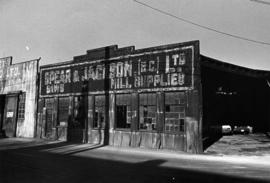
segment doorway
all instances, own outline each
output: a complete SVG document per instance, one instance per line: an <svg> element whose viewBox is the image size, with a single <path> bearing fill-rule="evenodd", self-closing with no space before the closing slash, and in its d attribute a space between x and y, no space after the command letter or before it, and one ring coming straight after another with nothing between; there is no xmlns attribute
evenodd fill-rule
<svg viewBox="0 0 270 183"><path fill-rule="evenodd" d="M116 120L117 118L116 123L117 123L116 127L119 128L127 128L127 106L125 105L118 105L120 106L116 106Z"/></svg>
<svg viewBox="0 0 270 183"><path fill-rule="evenodd" d="M17 113L18 99L18 95L17 93L15 94L10 94L6 96L5 100L5 104L4 117L2 129L4 130L7 137L14 137L16 136L17 120Z"/></svg>
<svg viewBox="0 0 270 183"><path fill-rule="evenodd" d="M5 133L3 129L2 130L4 118L5 101L5 95L0 95L0 138L3 137L5 137Z"/></svg>

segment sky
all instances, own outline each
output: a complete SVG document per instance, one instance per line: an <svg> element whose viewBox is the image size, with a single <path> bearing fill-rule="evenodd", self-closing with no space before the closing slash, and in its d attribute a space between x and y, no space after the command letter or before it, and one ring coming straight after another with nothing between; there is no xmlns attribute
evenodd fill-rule
<svg viewBox="0 0 270 183"><path fill-rule="evenodd" d="M269 44L261 44L236 38L208 30L182 21L144 6L131 0L30 0L0 0L0 57L13 56L13 63L21 62L34 59L41 57L40 65L55 63L72 60L74 56L86 54L86 50L117 44L120 47L130 46L134 45L136 49L195 40L200 40L200 53L206 56L230 63L255 69L270 70L270 0L172 0L137 0L151 6L176 16L216 30L258 41L269 43Z"/></svg>

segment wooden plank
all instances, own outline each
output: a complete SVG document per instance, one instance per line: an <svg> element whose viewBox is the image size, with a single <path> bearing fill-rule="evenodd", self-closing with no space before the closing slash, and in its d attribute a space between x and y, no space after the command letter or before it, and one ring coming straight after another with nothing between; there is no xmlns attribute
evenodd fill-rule
<svg viewBox="0 0 270 183"><path fill-rule="evenodd" d="M185 144L186 146L184 134L179 134L175 135L175 137L174 146L175 150L182 151L186 151L186 149Z"/></svg>
<svg viewBox="0 0 270 183"><path fill-rule="evenodd" d="M146 132L141 132L141 140L140 147L148 148L152 148L152 133Z"/></svg>
<svg viewBox="0 0 270 183"><path fill-rule="evenodd" d="M140 136L141 138L140 133L141 132L131 132L131 142L130 146L133 147L139 147L139 145L141 140Z"/></svg>
<svg viewBox="0 0 270 183"><path fill-rule="evenodd" d="M174 150L174 139L175 139L173 134L162 134L161 147L164 149Z"/></svg>
<svg viewBox="0 0 270 183"><path fill-rule="evenodd" d="M116 146L121 146L122 137L122 133L121 135L122 131L114 131L114 136L113 137L114 141L113 139L113 145Z"/></svg>
<svg viewBox="0 0 270 183"><path fill-rule="evenodd" d="M159 149L160 149L161 145L161 134L159 133L153 133L152 144L152 148Z"/></svg>
<svg viewBox="0 0 270 183"><path fill-rule="evenodd" d="M131 144L131 132L129 132L123 131L122 134L121 146L124 147L129 147Z"/></svg>

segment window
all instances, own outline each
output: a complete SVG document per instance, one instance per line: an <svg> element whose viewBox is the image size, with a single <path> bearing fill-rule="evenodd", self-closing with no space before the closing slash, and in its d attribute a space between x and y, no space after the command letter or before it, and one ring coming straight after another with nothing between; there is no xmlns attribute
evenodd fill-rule
<svg viewBox="0 0 270 183"><path fill-rule="evenodd" d="M95 96L95 103L94 108L95 106L94 118L93 127L96 128L104 128L105 126L105 96Z"/></svg>
<svg viewBox="0 0 270 183"><path fill-rule="evenodd" d="M140 129L149 130L156 130L156 115L157 111L156 102L156 94L150 93L146 94L140 94L139 97L139 101L140 101L139 105L140 123L139 127Z"/></svg>
<svg viewBox="0 0 270 183"><path fill-rule="evenodd" d="M85 100L83 96L75 96L74 99L74 108L73 112L74 116L73 125L72 123L71 127L76 128L83 128L84 126L84 121L86 117L86 115L84 111L85 111L85 110L84 106L85 108L84 100Z"/></svg>
<svg viewBox="0 0 270 183"><path fill-rule="evenodd" d="M18 112L18 119L22 119L22 121L25 117L25 103L26 93L24 92L20 94L19 97Z"/></svg>
<svg viewBox="0 0 270 183"><path fill-rule="evenodd" d="M131 118L132 114L131 107L131 95L129 94L118 94L120 95L116 95L116 128L130 128L131 124Z"/></svg>
<svg viewBox="0 0 270 183"><path fill-rule="evenodd" d="M183 92L173 92L169 93L165 93L165 132L171 132L175 133L182 132L184 131L185 123L185 96Z"/></svg>
<svg viewBox="0 0 270 183"><path fill-rule="evenodd" d="M54 98L46 98L45 100L46 116L46 136L50 135L52 133L52 129L56 124L55 125L55 120L53 120L53 116L54 104Z"/></svg>
<svg viewBox="0 0 270 183"><path fill-rule="evenodd" d="M69 113L69 97L59 97L58 116L59 114L58 120L59 118L59 124L62 125L67 125Z"/></svg>

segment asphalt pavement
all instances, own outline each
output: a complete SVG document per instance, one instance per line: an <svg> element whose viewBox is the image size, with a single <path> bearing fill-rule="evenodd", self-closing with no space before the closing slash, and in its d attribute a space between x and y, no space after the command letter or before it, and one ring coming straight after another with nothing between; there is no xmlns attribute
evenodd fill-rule
<svg viewBox="0 0 270 183"><path fill-rule="evenodd" d="M0 183L19 182L47 182L83 182L164 182L233 182L270 182L270 155L266 153L262 155L250 155L226 154L209 152L199 155L194 155L181 152L177 152L162 150L153 150L137 148L122 148L107 146L88 144L77 144L55 141L48 141L33 139L25 139L14 138L10 139L0 139Z"/></svg>

